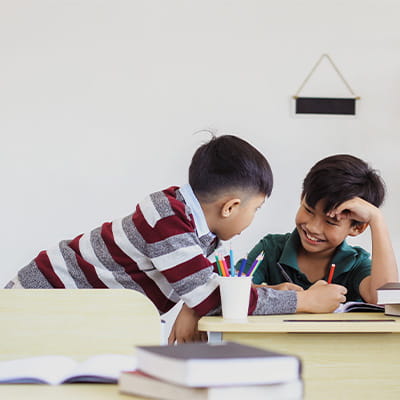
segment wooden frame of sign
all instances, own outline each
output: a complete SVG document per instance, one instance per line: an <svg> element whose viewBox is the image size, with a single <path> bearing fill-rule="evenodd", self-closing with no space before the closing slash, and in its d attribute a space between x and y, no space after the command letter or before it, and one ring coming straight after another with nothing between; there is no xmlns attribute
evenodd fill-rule
<svg viewBox="0 0 400 400"><path fill-rule="evenodd" d="M348 115L355 115L356 111L356 98L345 98L311 97L295 97L295 114L325 114Z"/></svg>

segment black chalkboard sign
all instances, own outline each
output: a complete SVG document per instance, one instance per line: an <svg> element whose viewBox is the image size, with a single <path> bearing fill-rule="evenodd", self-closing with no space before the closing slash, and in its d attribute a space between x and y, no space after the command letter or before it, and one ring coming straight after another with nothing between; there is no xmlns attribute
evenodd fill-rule
<svg viewBox="0 0 400 400"><path fill-rule="evenodd" d="M296 97L296 106L295 110L296 114L325 114L348 115L355 115L355 108L356 98L332 98L310 97Z"/></svg>

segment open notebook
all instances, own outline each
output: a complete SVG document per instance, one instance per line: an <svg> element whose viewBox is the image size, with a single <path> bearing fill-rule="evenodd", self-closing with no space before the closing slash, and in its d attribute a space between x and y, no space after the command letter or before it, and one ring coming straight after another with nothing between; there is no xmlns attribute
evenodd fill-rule
<svg viewBox="0 0 400 400"><path fill-rule="evenodd" d="M334 312L336 313L345 312L384 312L384 306L382 306L374 304L361 302L350 302L352 301L341 304Z"/></svg>

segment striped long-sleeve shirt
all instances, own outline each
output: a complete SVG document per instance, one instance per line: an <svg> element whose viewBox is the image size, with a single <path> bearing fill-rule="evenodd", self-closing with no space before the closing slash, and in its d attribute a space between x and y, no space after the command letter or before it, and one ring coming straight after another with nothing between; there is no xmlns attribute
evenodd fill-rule
<svg viewBox="0 0 400 400"><path fill-rule="evenodd" d="M220 308L220 299L217 278L213 264L209 259L217 246L218 240L208 229L200 206L188 184L181 188L173 187L151 194L137 205L135 212L129 216L106 223L90 232L78 236L72 240L61 241L58 245L40 253L32 262L18 272L19 283L25 288L127 288L137 290L145 294L155 305L161 314L167 312L181 299L200 315L212 313ZM252 290L249 312L260 314L295 312L296 300L291 292L281 293L268 289L262 289L263 295L260 299L259 292Z"/></svg>

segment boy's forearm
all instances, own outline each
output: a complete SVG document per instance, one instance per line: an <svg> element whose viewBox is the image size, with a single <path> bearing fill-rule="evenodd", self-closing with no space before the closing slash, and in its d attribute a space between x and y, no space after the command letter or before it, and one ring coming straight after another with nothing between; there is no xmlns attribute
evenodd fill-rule
<svg viewBox="0 0 400 400"><path fill-rule="evenodd" d="M398 280L398 272L397 265L388 229L382 214L379 214L370 224L372 244L372 254L371 277L369 283L368 293L361 293L365 301L375 303L377 299L376 296L376 289L387 282Z"/></svg>
<svg viewBox="0 0 400 400"><path fill-rule="evenodd" d="M340 301L346 301L340 294L342 286L338 285L329 285L324 282L320 281L310 289L302 291L295 291L291 290L283 291L276 290L265 287L258 288L258 297L257 306L252 315L284 314L303 313L322 313L331 312L339 306Z"/></svg>

